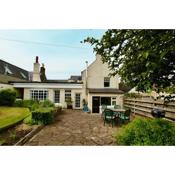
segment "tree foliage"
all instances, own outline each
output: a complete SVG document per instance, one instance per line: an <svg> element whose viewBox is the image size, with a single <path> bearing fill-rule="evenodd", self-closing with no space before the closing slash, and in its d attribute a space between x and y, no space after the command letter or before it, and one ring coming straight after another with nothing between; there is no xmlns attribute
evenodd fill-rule
<svg viewBox="0 0 175 175"><path fill-rule="evenodd" d="M94 46L94 51L102 56L102 61L108 63L109 67L112 71L111 75L119 74L124 82L133 87L137 87L138 90L143 91L147 91L153 89L158 92L167 90L168 91L174 91L175 79L175 30L118 30L110 29L112 30L107 30L100 40L89 37L84 40L84 42L88 42Z"/></svg>

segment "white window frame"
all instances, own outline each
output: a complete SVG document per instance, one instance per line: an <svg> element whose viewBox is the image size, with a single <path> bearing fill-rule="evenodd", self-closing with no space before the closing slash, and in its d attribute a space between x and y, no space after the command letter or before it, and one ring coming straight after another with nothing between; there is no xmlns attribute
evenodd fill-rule
<svg viewBox="0 0 175 175"><path fill-rule="evenodd" d="M30 99L34 100L43 101L48 99L48 95L49 93L47 89L31 89L30 92Z"/></svg>
<svg viewBox="0 0 175 175"><path fill-rule="evenodd" d="M113 105L117 105L117 97L111 97L111 103L112 107ZM113 104L114 101L115 104Z"/></svg>
<svg viewBox="0 0 175 175"><path fill-rule="evenodd" d="M60 103L60 90L54 90L54 103ZM58 94L55 93L58 92ZM56 96L57 95L59 96Z"/></svg>
<svg viewBox="0 0 175 175"><path fill-rule="evenodd" d="M72 98L72 90L68 89L66 90L65 91L65 103L67 98Z"/></svg>
<svg viewBox="0 0 175 175"><path fill-rule="evenodd" d="M104 87L106 88L110 87L110 77L104 77ZM105 83L109 83L109 86L105 86Z"/></svg>

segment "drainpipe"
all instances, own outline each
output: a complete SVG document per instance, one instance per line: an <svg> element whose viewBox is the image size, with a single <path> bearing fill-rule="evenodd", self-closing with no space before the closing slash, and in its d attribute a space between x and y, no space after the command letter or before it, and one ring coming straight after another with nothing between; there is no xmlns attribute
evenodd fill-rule
<svg viewBox="0 0 175 175"><path fill-rule="evenodd" d="M85 87L86 95L87 95L88 81L88 61L84 62L86 63L86 69L85 82Z"/></svg>

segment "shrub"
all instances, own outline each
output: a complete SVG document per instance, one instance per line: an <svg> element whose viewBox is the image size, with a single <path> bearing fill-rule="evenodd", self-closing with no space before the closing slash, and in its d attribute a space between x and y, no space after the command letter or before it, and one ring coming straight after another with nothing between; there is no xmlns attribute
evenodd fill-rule
<svg viewBox="0 0 175 175"><path fill-rule="evenodd" d="M54 107L54 103L53 103L49 100L43 100L45 101L41 101L40 104L41 107Z"/></svg>
<svg viewBox="0 0 175 175"><path fill-rule="evenodd" d="M54 109L52 108L42 108L38 109L32 112L32 120L34 120L34 122L40 123L46 125L52 123L54 119Z"/></svg>
<svg viewBox="0 0 175 175"><path fill-rule="evenodd" d="M38 125L39 123L33 120L31 114L30 116L24 119L23 121L25 124L32 125Z"/></svg>
<svg viewBox="0 0 175 175"><path fill-rule="evenodd" d="M23 100L16 100L14 104L15 107L23 107Z"/></svg>
<svg viewBox="0 0 175 175"><path fill-rule="evenodd" d="M3 89L5 90L1 90L0 93L0 106L12 106L14 103L16 99L16 91L11 89Z"/></svg>
<svg viewBox="0 0 175 175"><path fill-rule="evenodd" d="M123 145L169 145L175 145L175 124L165 120L161 119L145 119L137 118L132 121L132 122L125 126L123 126L119 132L116 137L117 141L118 144Z"/></svg>
<svg viewBox="0 0 175 175"><path fill-rule="evenodd" d="M25 107L30 109L30 111L34 111L34 110L39 108L39 102L35 100L16 100L15 104L14 105L14 106L19 107Z"/></svg>
<svg viewBox="0 0 175 175"><path fill-rule="evenodd" d="M59 107L55 107L54 110L54 116L57 116L62 110L62 106L57 106Z"/></svg>

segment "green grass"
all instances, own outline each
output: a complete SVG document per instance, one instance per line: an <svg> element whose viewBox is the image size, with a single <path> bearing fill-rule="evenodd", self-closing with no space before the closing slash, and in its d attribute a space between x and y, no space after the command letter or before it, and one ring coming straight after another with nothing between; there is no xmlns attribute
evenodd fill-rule
<svg viewBox="0 0 175 175"><path fill-rule="evenodd" d="M30 112L28 108L12 107L0 107L0 131L1 131L14 125L30 115Z"/></svg>

